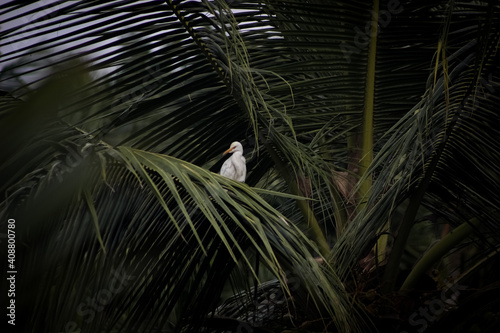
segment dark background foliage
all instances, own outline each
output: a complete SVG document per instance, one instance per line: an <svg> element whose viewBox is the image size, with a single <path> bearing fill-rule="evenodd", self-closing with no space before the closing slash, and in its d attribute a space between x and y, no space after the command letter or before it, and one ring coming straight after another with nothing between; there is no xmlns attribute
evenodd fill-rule
<svg viewBox="0 0 500 333"><path fill-rule="evenodd" d="M268 331L442 331L495 331L499 325L499 304L486 296L498 294L498 227L500 147L498 143L500 8L496 1L235 1L10 1L0 5L1 28L0 120L1 233L5 236L9 219L16 220L16 330L37 332ZM248 171L246 185L216 175L223 161L221 154L236 139L244 145ZM7 251L7 235L1 239L2 251Z"/></svg>

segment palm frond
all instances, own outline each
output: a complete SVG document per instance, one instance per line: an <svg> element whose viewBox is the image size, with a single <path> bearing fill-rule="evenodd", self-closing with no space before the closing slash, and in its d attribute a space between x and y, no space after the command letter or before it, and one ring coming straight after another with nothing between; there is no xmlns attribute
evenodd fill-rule
<svg viewBox="0 0 500 333"><path fill-rule="evenodd" d="M350 236L360 237L368 244L373 244L379 236L373 228L380 230L387 221L391 221L394 229L396 242L400 238L399 251L403 250L406 239L415 221L417 212L424 207L435 215L444 218L446 222L456 226L476 218L480 220L482 226L496 234L496 199L489 195L498 185L492 169L495 158L489 155L497 150L495 136L497 126L485 127L484 118L495 124L497 99L494 94L484 92L487 86L490 91L496 87L496 67L492 64L497 61L498 37L487 24L477 27L479 35L471 35L468 43L461 39L458 45L450 40L455 34L453 27L462 25L453 23L448 33L451 50L456 46L457 51L447 57L443 63L439 62L438 71L430 76L426 97L393 127L386 143L380 151L372 166L373 170L380 169L373 187L373 193L367 209L351 226L352 235L345 238L346 243L340 242L337 250L347 250L350 257L354 251L358 251L358 257L369 248L341 248L349 243ZM398 206L407 198L409 202L402 220L390 220ZM346 257L346 262L340 264L341 269L351 269L358 264ZM398 269L401 253L393 255L392 269ZM450 10L450 18L462 15L461 9ZM488 163L479 152L487 154ZM491 10L485 6L482 10ZM478 160L482 163L470 163Z"/></svg>
<svg viewBox="0 0 500 333"><path fill-rule="evenodd" d="M25 251L26 267L41 268L36 262L48 262L35 305L26 299L26 313L34 313L34 325L42 325L47 313L58 313L49 324L56 329L145 329L179 329L191 319L217 313L219 295L232 274L255 273L253 253L276 278L287 295L289 271L304 277L300 284L315 304L316 315L329 314L340 332L358 329L343 282L350 280L360 261L374 245L382 232L399 232L388 271L396 272L401 250L422 207L454 226L478 218L481 231L474 241L491 252L497 245L497 142L498 69L498 6L494 2L412 1L395 5L394 1L368 3L361 1L100 1L19 2L12 1L0 5L2 52L0 86L25 103L2 99L1 141L14 140L10 149L2 152L3 215L28 207L38 214L26 214L26 243L38 245L40 252ZM234 139L243 142L249 159L248 186L231 182L213 173L222 163L219 153ZM118 273L126 287L98 308L89 308L93 296L104 296ZM332 246L331 265L318 266L310 255ZM372 178L368 201L361 200L356 184ZM373 124L363 132L367 101L373 102ZM369 170L360 170L360 162L368 152L375 155ZM78 78L51 85L47 77ZM395 210L407 209L403 219L398 219ZM8 130L18 124L24 136ZM375 20L378 24L376 43L372 33ZM363 135L373 144L362 146ZM322 245L319 250L309 238Z"/></svg>

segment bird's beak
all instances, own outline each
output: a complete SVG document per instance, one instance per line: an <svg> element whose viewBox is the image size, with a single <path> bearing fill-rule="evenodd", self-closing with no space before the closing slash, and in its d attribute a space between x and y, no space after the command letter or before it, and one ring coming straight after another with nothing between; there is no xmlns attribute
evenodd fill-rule
<svg viewBox="0 0 500 333"><path fill-rule="evenodd" d="M232 151L236 148L232 147L230 148L223 153L223 156L227 154L232 152Z"/></svg>

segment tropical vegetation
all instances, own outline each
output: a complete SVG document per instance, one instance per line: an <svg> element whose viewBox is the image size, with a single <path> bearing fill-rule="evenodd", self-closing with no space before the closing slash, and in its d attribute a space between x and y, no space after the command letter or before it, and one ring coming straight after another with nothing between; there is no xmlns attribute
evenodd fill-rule
<svg viewBox="0 0 500 333"><path fill-rule="evenodd" d="M9 1L1 4L0 112L1 240L6 277L15 276L15 294L7 296L4 307L15 301L15 323L1 323L18 332L438 332L494 332L500 328L499 246L500 166L500 4L496 1L418 1L378 0L371 1L267 0L65 1ZM245 184L218 175L225 151L234 140L243 143L248 170ZM3 278L3 291L13 287Z"/></svg>

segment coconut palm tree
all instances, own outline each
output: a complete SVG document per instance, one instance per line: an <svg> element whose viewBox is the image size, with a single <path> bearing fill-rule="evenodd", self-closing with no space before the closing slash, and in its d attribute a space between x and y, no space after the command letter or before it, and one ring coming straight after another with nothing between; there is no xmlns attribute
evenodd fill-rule
<svg viewBox="0 0 500 333"><path fill-rule="evenodd" d="M1 156L2 229L15 236L15 258L10 256L3 271L15 276L15 325L23 331L91 332L212 331L259 332L299 328L304 331L437 331L445 327L489 329L498 325L498 301L485 301L499 291L496 273L499 241L498 216L500 179L496 170L500 154L498 134L500 7L496 2L420 1L164 1L62 1L8 2L0 6L2 67ZM223 162L222 153L232 141L242 142L247 163L247 183L234 182L217 174Z"/></svg>

